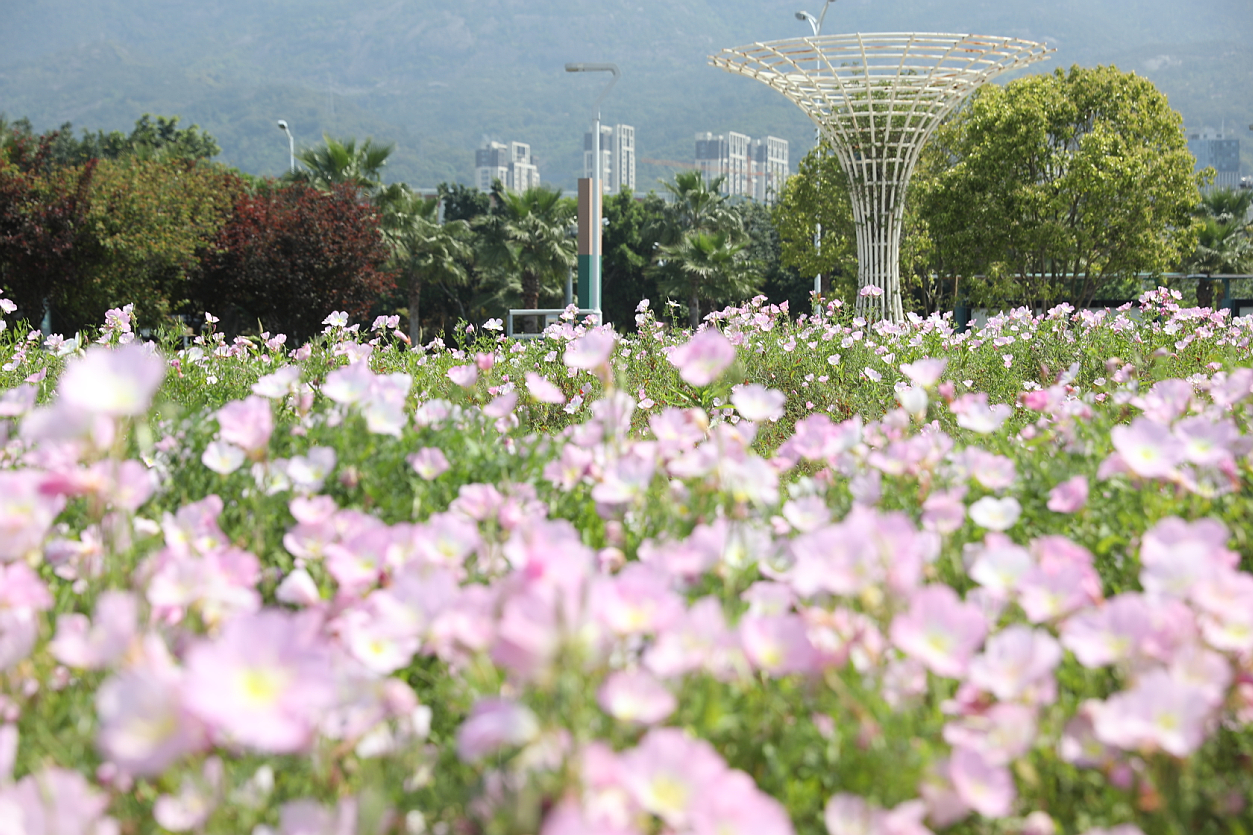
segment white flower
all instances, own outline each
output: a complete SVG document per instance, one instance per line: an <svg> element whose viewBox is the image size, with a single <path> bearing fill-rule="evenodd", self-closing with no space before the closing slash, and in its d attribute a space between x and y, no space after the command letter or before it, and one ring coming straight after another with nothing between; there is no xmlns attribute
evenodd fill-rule
<svg viewBox="0 0 1253 835"><path fill-rule="evenodd" d="M1020 504L1013 496L1000 499L989 496L985 496L972 504L968 509L969 516L976 524L986 529L999 532L1007 530L1015 524L1020 517L1022 509Z"/></svg>
<svg viewBox="0 0 1253 835"><path fill-rule="evenodd" d="M213 441L206 448L201 458L203 464L210 469L222 475L227 475L238 469L243 463L245 459L245 454L243 450L223 441Z"/></svg>

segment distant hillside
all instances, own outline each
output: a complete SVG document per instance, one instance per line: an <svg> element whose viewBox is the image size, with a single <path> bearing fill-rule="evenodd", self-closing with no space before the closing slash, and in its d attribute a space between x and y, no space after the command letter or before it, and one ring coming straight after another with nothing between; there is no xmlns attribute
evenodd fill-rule
<svg viewBox="0 0 1253 835"><path fill-rule="evenodd" d="M706 66L707 55L725 46L806 34L807 27L792 16L805 3L818 12L818 0L547 0L469 0L456 4L392 0L220 0L207 4L175 4L162 0L9 0L0 39L0 110L12 118L27 115L42 129L70 120L79 128L125 129L143 112L178 114L214 134L223 148L222 160L255 173L282 173L287 163L286 144L274 121L285 118L302 144L314 144L324 131L397 143L388 177L422 185L472 177L473 150L485 137L531 142L545 180L569 189L581 170L581 138L604 77L568 75L561 68L566 61L617 61L624 75L603 106L604 119L636 125L640 157L688 161L694 132L735 130L789 139L795 161L812 145L812 127L796 108L764 87ZM827 31L951 31L1009 35L1043 40L1059 48L1054 60L1032 69L1043 71L1078 63L1116 63L1158 82L1191 127L1253 123L1249 86L1253 21L1247 0L1211 0L1203 6L1158 0L1056 0L1047 4L1005 0L839 0L828 12ZM671 169L640 165L639 185L648 188ZM1245 161L1253 171L1253 134L1246 135Z"/></svg>

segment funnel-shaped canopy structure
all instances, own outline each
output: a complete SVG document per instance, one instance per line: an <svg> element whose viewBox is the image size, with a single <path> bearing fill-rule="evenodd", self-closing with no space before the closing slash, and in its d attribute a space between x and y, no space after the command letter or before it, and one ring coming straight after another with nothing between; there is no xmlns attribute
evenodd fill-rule
<svg viewBox="0 0 1253 835"><path fill-rule="evenodd" d="M724 50L710 59L714 66L764 82L792 100L815 122L839 159L849 181L857 233L859 288L878 288L858 295L858 309L871 316L903 319L899 273L899 249L905 190L924 143L939 124L968 94L1000 73L1044 59L1052 50L1039 43L1010 38L975 35L924 33L886 33L821 36L760 43Z"/></svg>

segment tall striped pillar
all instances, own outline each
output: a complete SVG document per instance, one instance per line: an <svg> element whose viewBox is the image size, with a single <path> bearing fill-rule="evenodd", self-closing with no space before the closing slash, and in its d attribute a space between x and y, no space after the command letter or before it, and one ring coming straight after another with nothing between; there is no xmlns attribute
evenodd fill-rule
<svg viewBox="0 0 1253 835"><path fill-rule="evenodd" d="M578 283L577 287L578 305L582 308L592 308L596 301L593 297L593 277L599 270L593 271L594 259L598 259L599 255L596 251L599 242L596 236L601 224L601 206L599 200L594 200L594 186L592 178L579 178L578 183Z"/></svg>

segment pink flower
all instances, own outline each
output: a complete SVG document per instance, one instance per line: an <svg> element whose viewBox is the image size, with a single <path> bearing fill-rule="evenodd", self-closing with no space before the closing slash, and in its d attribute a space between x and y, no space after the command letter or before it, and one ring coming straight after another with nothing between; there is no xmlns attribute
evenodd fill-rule
<svg viewBox="0 0 1253 835"><path fill-rule="evenodd" d="M950 762L950 776L960 798L970 807L985 817L994 819L1009 816L1016 798L1016 789L1011 775L1006 767L993 765L981 754L969 748L959 747L954 750Z"/></svg>
<svg viewBox="0 0 1253 835"><path fill-rule="evenodd" d="M620 721L651 725L660 722L672 713L677 706L677 701L672 693L653 676L643 671L618 671L610 674L598 690L597 701L604 711Z"/></svg>
<svg viewBox="0 0 1253 835"><path fill-rule="evenodd" d="M1074 513L1081 509L1087 502L1089 490L1087 479L1081 475L1077 475L1054 487L1050 492L1047 506L1049 510L1059 513Z"/></svg>
<svg viewBox="0 0 1253 835"><path fill-rule="evenodd" d="M951 404L950 409L957 418L958 425L978 434L990 434L996 432L1012 413L1010 406L1002 404L989 405L987 393L979 392L962 395Z"/></svg>
<svg viewBox="0 0 1253 835"><path fill-rule="evenodd" d="M470 715L457 732L457 754L463 762L475 762L504 748L523 745L534 739L539 733L538 721L532 712L526 707L508 699L491 698L478 700L471 710Z"/></svg>
<svg viewBox="0 0 1253 835"><path fill-rule="evenodd" d="M1035 709L1022 704L994 704L984 712L970 715L946 724L943 733L944 739L955 748L968 748L977 752L990 766L1005 766L1029 751L1036 741L1037 727Z"/></svg>
<svg viewBox="0 0 1253 835"><path fill-rule="evenodd" d="M757 384L739 385L732 391L731 402L744 419L755 422L776 421L783 416L786 397L783 393Z"/></svg>
<svg viewBox="0 0 1253 835"><path fill-rule="evenodd" d="M260 377L257 382L252 385L251 390L254 394L273 399L278 399L296 390L302 372L298 366L289 365L283 367L272 373Z"/></svg>
<svg viewBox="0 0 1253 835"><path fill-rule="evenodd" d="M156 776L183 756L199 748L203 740L203 730L199 722L187 712L183 704L181 675L158 638L152 637L144 641L144 651L137 664L107 679L96 692L95 701L99 722L97 743L103 755L127 773L138 776Z"/></svg>
<svg viewBox="0 0 1253 835"><path fill-rule="evenodd" d="M165 376L166 364L153 350L135 343L113 348L92 346L83 358L70 362L58 383L58 393L64 403L87 413L114 416L135 416L147 412L155 393Z"/></svg>
<svg viewBox="0 0 1253 835"><path fill-rule="evenodd" d="M0 825L4 826L3 832L24 835L97 835L119 831L116 822L103 816L109 804L109 798L100 792L85 778L76 771L46 766L39 772L28 775L15 784L0 788Z"/></svg>
<svg viewBox="0 0 1253 835"><path fill-rule="evenodd" d="M209 757L204 763L201 775L184 775L178 795L160 795L153 805L153 819L165 829L174 832L181 832L200 827L216 809L222 791L223 767L221 759L217 757Z"/></svg>
<svg viewBox="0 0 1253 835"><path fill-rule="evenodd" d="M373 386L375 378L367 363L353 363L329 373L321 387L322 394L337 403L351 405L359 402L365 399Z"/></svg>
<svg viewBox="0 0 1253 835"><path fill-rule="evenodd" d="M424 480L431 481L449 469L450 465L445 455L440 449L432 447L424 447L406 459L415 472Z"/></svg>
<svg viewBox="0 0 1253 835"><path fill-rule="evenodd" d="M447 377L456 385L463 388L472 388L475 384L478 378L478 370L476 366L472 365L460 365L449 368L447 372Z"/></svg>
<svg viewBox="0 0 1253 835"><path fill-rule="evenodd" d="M589 596L589 607L592 613L611 633L621 636L648 633L662 633L683 615L683 602L669 587L667 578L656 568L637 562L628 565L616 576L598 578L592 587Z"/></svg>
<svg viewBox="0 0 1253 835"><path fill-rule="evenodd" d="M791 835L794 831L785 809L778 801L759 790L750 776L740 770L728 770L721 775L708 790L701 793L691 810L691 832L695 835Z"/></svg>
<svg viewBox="0 0 1253 835"><path fill-rule="evenodd" d="M905 363L900 366L900 371L904 374L917 386L927 389L933 388L938 382L948 363L948 359L939 359L925 358L912 363Z"/></svg>
<svg viewBox="0 0 1253 835"><path fill-rule="evenodd" d="M1131 658L1152 629L1150 605L1140 594L1124 593L1110 599L1101 607L1081 611L1069 618L1061 625L1060 636L1062 645L1074 653L1078 661L1085 667L1096 668Z"/></svg>
<svg viewBox="0 0 1253 835"><path fill-rule="evenodd" d="M1141 545L1141 582L1146 592L1186 598L1197 584L1223 576L1237 566L1238 556L1225 547L1230 534L1225 525L1216 519L1201 519L1190 523L1176 517L1169 517L1159 522L1145 533Z"/></svg>
<svg viewBox="0 0 1253 835"><path fill-rule="evenodd" d="M718 330L709 329L697 333L691 340L670 352L668 359L679 371L680 377L688 384L699 387L707 386L719 378L735 359L736 349Z"/></svg>
<svg viewBox="0 0 1253 835"><path fill-rule="evenodd" d="M963 603L952 588L944 585L929 585L914 592L911 597L908 610L894 618L890 630L891 642L907 655L917 659L938 675L950 677L962 677L967 670L971 656L982 642L987 630L986 619L978 607L970 603Z"/></svg>
<svg viewBox="0 0 1253 835"><path fill-rule="evenodd" d="M80 669L101 669L114 663L128 648L137 631L138 607L136 598L130 592L106 591L101 594L96 604L94 629L85 616L80 614L63 614L58 617L56 635L48 647L52 655L63 664Z"/></svg>
<svg viewBox="0 0 1253 835"><path fill-rule="evenodd" d="M1247 653L1253 652L1253 575L1243 572L1229 571L1209 580L1201 582L1192 589L1191 597L1200 615L1198 619L1202 635L1211 646L1224 651Z"/></svg>
<svg viewBox="0 0 1253 835"><path fill-rule="evenodd" d="M313 630L317 620L270 610L229 620L215 639L198 641L187 653L185 690L187 707L210 727L256 750L274 753L288 753L304 750L312 742L314 729L323 712L333 705L337 699L330 655L321 637Z"/></svg>
<svg viewBox="0 0 1253 835"><path fill-rule="evenodd" d="M569 343L563 355L563 362L567 367L581 369L595 369L607 364L616 344L616 340L612 334L604 331L592 330Z"/></svg>
<svg viewBox="0 0 1253 835"><path fill-rule="evenodd" d="M45 495L41 489L46 475L36 470L0 470L0 563L22 559L40 548L54 521L64 507L67 500L61 495Z"/></svg>
<svg viewBox="0 0 1253 835"><path fill-rule="evenodd" d="M533 372L527 372L525 378L527 388L530 395L539 402L557 405L563 405L567 399L558 387L542 376Z"/></svg>
<svg viewBox="0 0 1253 835"><path fill-rule="evenodd" d="M931 835L930 830L921 822L928 812L926 806L920 801L907 801L890 810L885 810L868 802L860 796L847 793L839 793L829 798L824 810L824 821L829 835Z"/></svg>
<svg viewBox="0 0 1253 835"><path fill-rule="evenodd" d="M695 602L678 622L659 634L644 656L645 666L656 675L666 678L684 674L700 668L719 667L732 650L734 639L727 627L721 605L716 598L706 597Z"/></svg>
<svg viewBox="0 0 1253 835"><path fill-rule="evenodd" d="M1051 682L1052 673L1062 659L1062 648L1048 633L1015 623L989 638L983 652L972 661L969 672L969 682L1003 700L1017 700L1032 690Z"/></svg>
<svg viewBox="0 0 1253 835"><path fill-rule="evenodd" d="M739 625L739 633L745 656L757 668L773 676L784 676L795 673L805 673L814 670L819 660L815 649L809 640L807 627L804 620L797 614L783 614L760 616L749 614L742 618Z"/></svg>
<svg viewBox="0 0 1253 835"><path fill-rule="evenodd" d="M1117 426L1112 429L1110 435L1114 448L1128 468L1135 474L1144 478L1170 478L1174 476L1177 465L1183 462L1186 450L1183 443L1173 435L1168 427L1143 417L1138 417L1128 426Z"/></svg>
<svg viewBox="0 0 1253 835"><path fill-rule="evenodd" d="M1142 676L1131 689L1113 695L1103 703L1094 706L1093 724L1096 737L1105 743L1130 751L1148 748L1159 748L1176 757L1189 757L1204 741L1213 710L1212 703L1198 687L1178 680L1164 669L1157 668Z"/></svg>
<svg viewBox="0 0 1253 835"><path fill-rule="evenodd" d="M250 454L255 455L263 451L266 447L273 430L273 417L269 400L252 394L244 400L230 402L217 411L216 415L220 428L220 436L223 441L238 447Z"/></svg>
<svg viewBox="0 0 1253 835"><path fill-rule="evenodd" d="M680 828L690 825L694 809L704 795L717 785L727 770L725 763L708 742L693 738L677 728L661 728L648 731L637 747L623 753L620 758L623 780L630 795L643 809L658 816L671 827Z"/></svg>
<svg viewBox="0 0 1253 835"><path fill-rule="evenodd" d="M313 799L301 799L282 804L279 815L279 835L350 835L357 832L358 806L356 799L351 796L341 799L335 808L329 809Z"/></svg>

